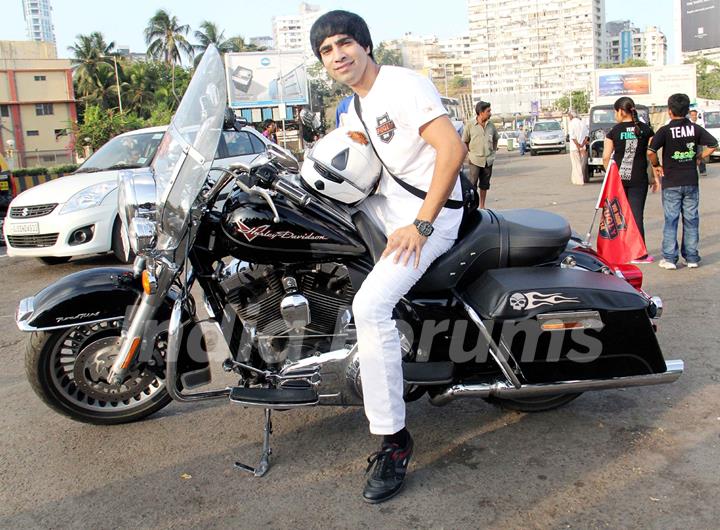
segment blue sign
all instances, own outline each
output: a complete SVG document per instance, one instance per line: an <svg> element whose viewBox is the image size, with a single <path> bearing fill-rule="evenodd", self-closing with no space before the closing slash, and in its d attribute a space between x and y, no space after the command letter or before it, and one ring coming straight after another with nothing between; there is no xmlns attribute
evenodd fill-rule
<svg viewBox="0 0 720 530"><path fill-rule="evenodd" d="M539 114L539 101L535 100L536 101L531 101L531 115L537 117Z"/></svg>
<svg viewBox="0 0 720 530"><path fill-rule="evenodd" d="M633 34L630 30L625 30L620 32L620 64L624 64L628 60L633 58Z"/></svg>
<svg viewBox="0 0 720 530"><path fill-rule="evenodd" d="M260 62L262 66L266 66L270 65L270 61L271 62L269 58L262 58Z"/></svg>

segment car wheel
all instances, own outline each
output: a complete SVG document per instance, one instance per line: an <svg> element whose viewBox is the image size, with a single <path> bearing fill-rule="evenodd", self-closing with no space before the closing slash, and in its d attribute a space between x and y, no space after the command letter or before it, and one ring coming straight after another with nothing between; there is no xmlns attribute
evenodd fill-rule
<svg viewBox="0 0 720 530"><path fill-rule="evenodd" d="M37 258L42 262L47 265L57 265L61 264L66 263L70 261L71 257L53 257L49 256L47 257L43 257Z"/></svg>
<svg viewBox="0 0 720 530"><path fill-rule="evenodd" d="M112 237L112 247L111 249L116 259L122 263L132 263L135 258L135 254L129 249L127 260L125 256L125 251L121 234L122 224L119 218L116 218L113 228Z"/></svg>
<svg viewBox="0 0 720 530"><path fill-rule="evenodd" d="M531 149L530 151L530 155L532 156L536 156L537 155L537 151Z"/></svg>

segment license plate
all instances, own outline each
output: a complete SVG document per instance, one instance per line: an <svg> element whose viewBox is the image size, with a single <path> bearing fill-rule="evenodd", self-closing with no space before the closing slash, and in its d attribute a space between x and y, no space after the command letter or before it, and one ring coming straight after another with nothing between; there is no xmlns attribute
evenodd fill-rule
<svg viewBox="0 0 720 530"><path fill-rule="evenodd" d="M5 230L7 234L12 235L35 234L39 234L39 223L21 223L17 224L5 224Z"/></svg>
<svg viewBox="0 0 720 530"><path fill-rule="evenodd" d="M603 162L602 158L591 158L590 161L590 165L602 165L603 163Z"/></svg>

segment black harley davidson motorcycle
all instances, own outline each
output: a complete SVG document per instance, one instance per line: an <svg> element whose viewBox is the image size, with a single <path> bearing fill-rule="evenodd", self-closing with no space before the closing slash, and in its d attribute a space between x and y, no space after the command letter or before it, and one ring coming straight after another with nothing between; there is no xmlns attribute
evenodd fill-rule
<svg viewBox="0 0 720 530"><path fill-rule="evenodd" d="M268 471L271 410L323 405L362 405L362 381L352 314L353 297L387 244L383 233L361 212L334 202L299 181L296 161L272 147L249 166L239 164L227 170L210 167L223 127L241 126L225 115L227 85L221 58L212 46L201 61L150 168L124 172L119 179L119 198L126 246L138 255L132 268L97 268L71 274L20 302L16 318L19 329L29 332L26 358L27 376L39 397L56 411L83 422L107 425L140 420L174 401L187 402L219 398L265 410L264 450L257 468L237 464L259 476ZM642 292L637 268L614 269L572 233L564 218L539 210L476 211L465 217L456 245L437 260L395 310L402 345L405 397L409 402L427 394L434 405L443 405L457 398L478 397L516 410L541 411L564 405L585 391L675 382L683 372L682 360L665 361L656 338L654 321L662 315L661 301ZM212 389L210 366L195 299L199 291L210 321L223 332L230 354L221 367L238 378L235 386ZM231 188L222 205L217 200Z"/></svg>

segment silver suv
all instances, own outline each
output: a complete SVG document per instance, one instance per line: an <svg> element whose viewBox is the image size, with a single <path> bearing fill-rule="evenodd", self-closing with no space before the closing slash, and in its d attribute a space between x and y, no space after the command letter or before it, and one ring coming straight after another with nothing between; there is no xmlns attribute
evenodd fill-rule
<svg viewBox="0 0 720 530"><path fill-rule="evenodd" d="M563 154L566 150L566 137L559 121L552 120L538 121L533 125L529 140L531 157L539 153L552 151Z"/></svg>

